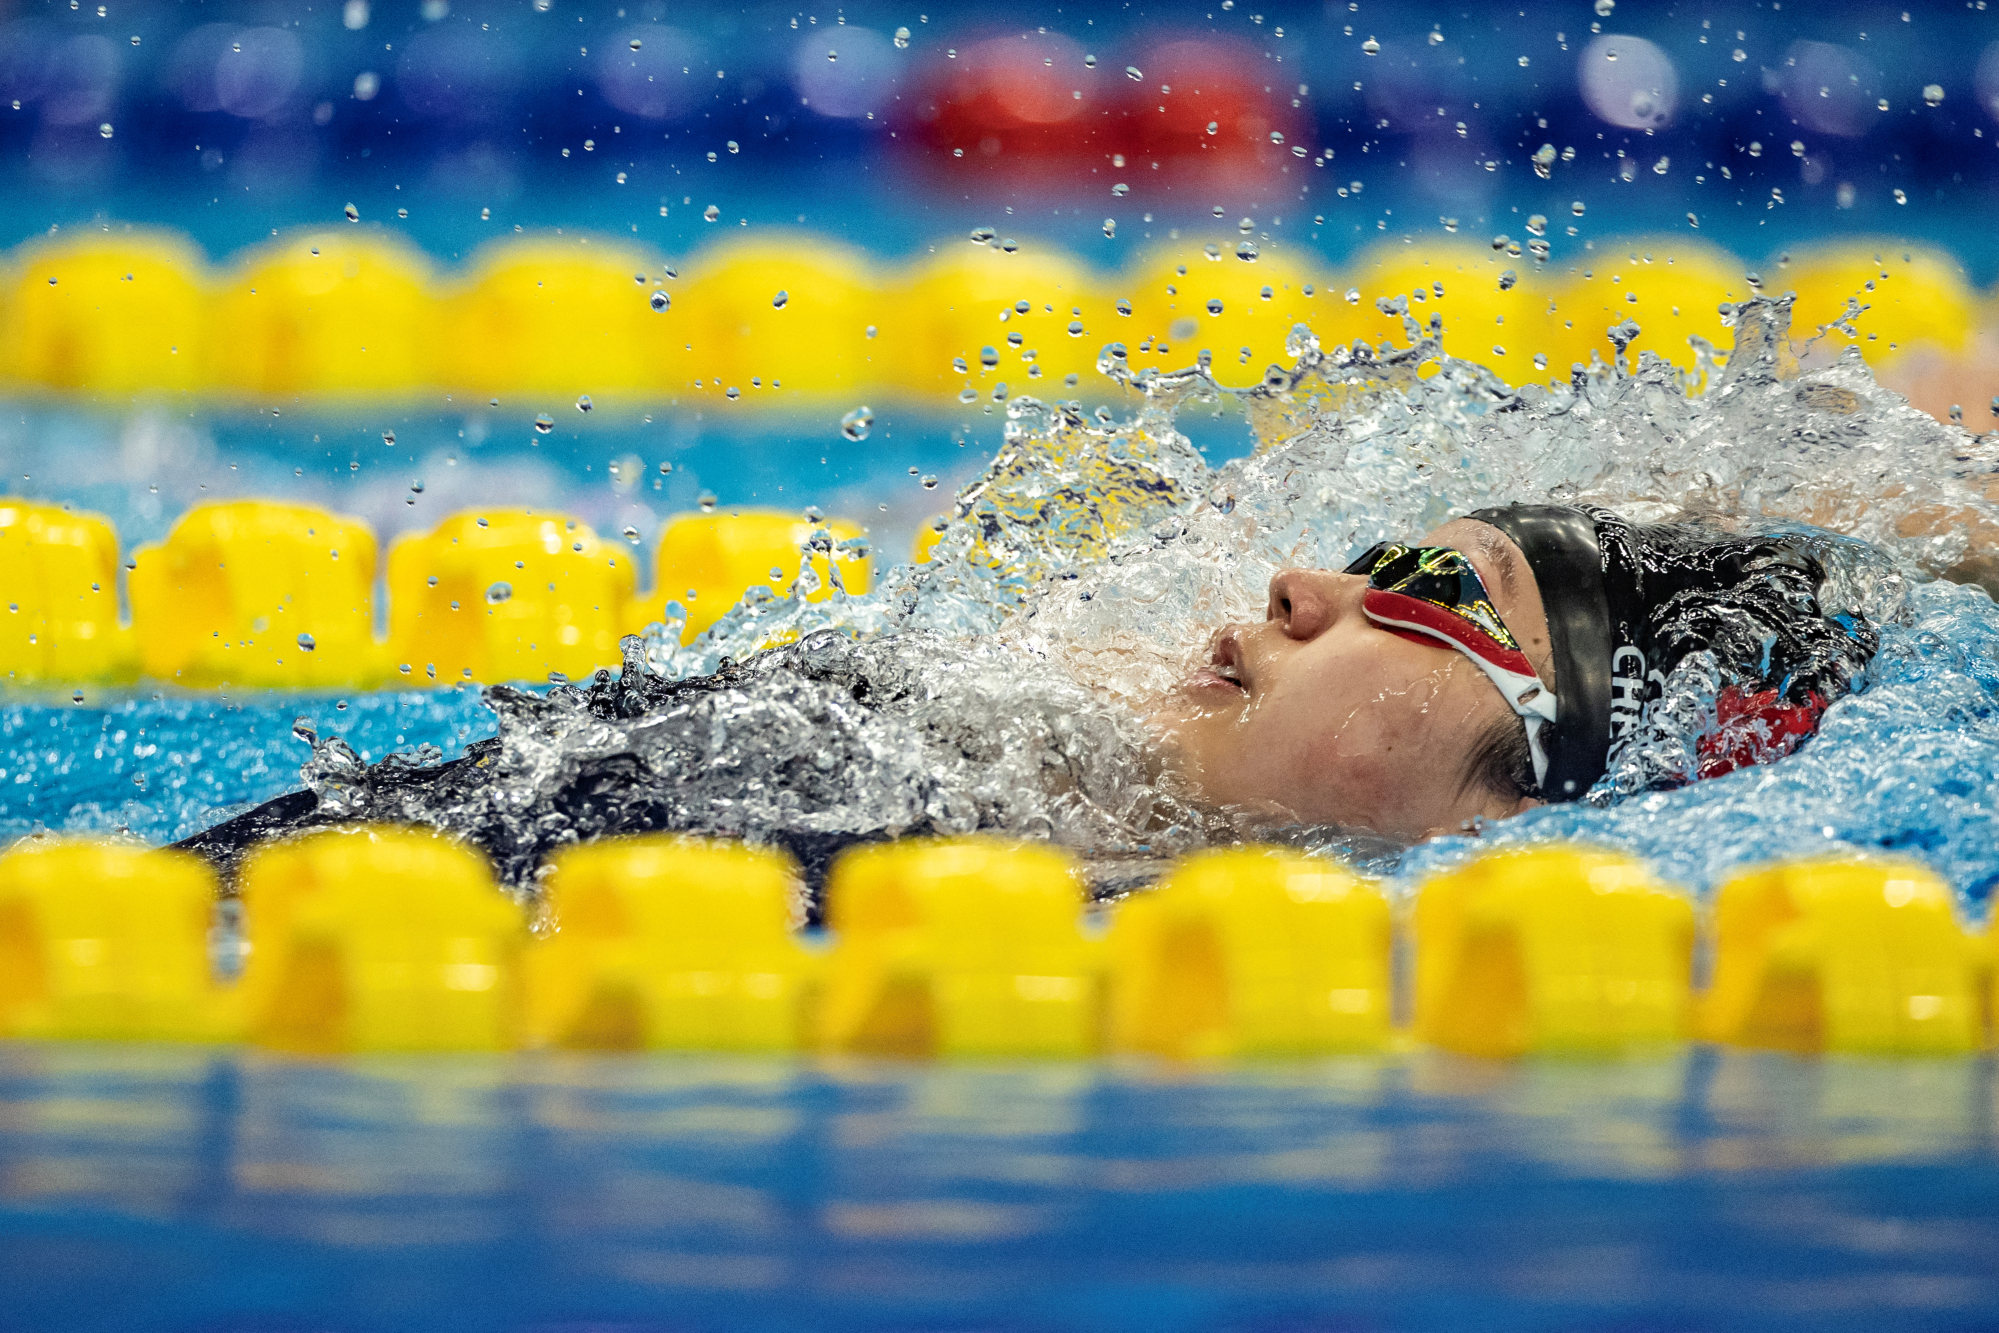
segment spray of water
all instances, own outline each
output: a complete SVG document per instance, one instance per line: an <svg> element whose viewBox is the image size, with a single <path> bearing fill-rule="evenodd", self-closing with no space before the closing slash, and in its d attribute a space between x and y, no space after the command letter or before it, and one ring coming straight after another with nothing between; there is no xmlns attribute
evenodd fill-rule
<svg viewBox="0 0 1999 1333"><path fill-rule="evenodd" d="M489 690L499 733L443 775L420 760L367 768L338 740L318 741L304 775L331 815L434 823L468 832L524 887L545 851L570 839L637 826L713 830L810 848L855 838L980 829L1061 840L1113 866L1237 835L1234 812L1204 808L1153 755L1143 716L1227 621L1259 618L1267 580L1283 566L1337 567L1360 545L1421 532L1471 508L1520 501L1592 502L1642 521L1695 514L1736 532L1804 528L1828 571L1827 610L1864 615L1885 637L1862 690L1831 709L1817 738L1784 762L1689 786L1698 738L1715 728L1724 668L1701 654L1682 662L1587 804L1542 810L1477 832L1483 842L1573 836L1628 845L1696 885L1743 861L1843 842L1919 850L1976 897L1999 869L1986 822L1999 791L1999 616L1984 593L1931 579L1972 559L1999 519L1984 489L1999 459L1999 442L1935 422L1877 384L1854 350L1815 367L1788 339L1789 302L1760 299L1724 313L1736 333L1729 355L1701 345L1692 372L1625 350L1637 328L1613 329L1617 360L1578 368L1567 383L1511 390L1481 367L1443 353L1440 328L1405 318L1408 346L1321 348L1304 328L1258 386L1227 390L1201 364L1178 374L1132 373L1115 343L1099 363L1129 404L1124 415L1015 398L998 455L961 493L928 562L891 570L872 592L809 602L759 590L685 647L678 612L628 644L623 673L542 694ZM1175 426L1176 413L1227 398L1238 402L1258 441L1253 455L1211 469ZM1409 876L1463 853L1469 839L1441 839L1409 852L1333 830L1299 830L1300 840ZM801 551L800 585L812 592L838 539L821 528Z"/></svg>

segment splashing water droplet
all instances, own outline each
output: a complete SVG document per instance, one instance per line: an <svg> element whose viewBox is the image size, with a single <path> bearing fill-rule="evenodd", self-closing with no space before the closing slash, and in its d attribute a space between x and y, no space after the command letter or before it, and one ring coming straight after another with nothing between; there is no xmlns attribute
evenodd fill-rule
<svg viewBox="0 0 1999 1333"><path fill-rule="evenodd" d="M858 442L867 439L872 427L873 415L870 407L863 405L843 415L840 424L841 433L849 441Z"/></svg>
<svg viewBox="0 0 1999 1333"><path fill-rule="evenodd" d="M510 583L503 581L494 582L486 591L485 599L488 604L496 605L510 600L514 591Z"/></svg>

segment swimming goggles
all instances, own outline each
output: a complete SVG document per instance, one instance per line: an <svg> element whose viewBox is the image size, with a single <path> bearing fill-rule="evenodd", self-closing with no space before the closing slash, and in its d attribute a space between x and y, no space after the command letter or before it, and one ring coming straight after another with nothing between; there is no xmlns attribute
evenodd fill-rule
<svg viewBox="0 0 1999 1333"><path fill-rule="evenodd" d="M1541 732L1557 719L1557 701L1495 610L1491 597L1469 558L1454 548L1380 543L1366 550L1344 572L1368 578L1362 609L1369 620L1392 630L1438 642L1466 654L1496 687L1526 727L1537 788L1545 783L1549 763Z"/></svg>

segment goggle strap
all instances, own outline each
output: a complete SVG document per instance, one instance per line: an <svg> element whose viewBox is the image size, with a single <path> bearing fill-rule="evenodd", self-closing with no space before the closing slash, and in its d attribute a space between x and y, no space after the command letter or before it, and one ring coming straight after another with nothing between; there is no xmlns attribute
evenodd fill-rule
<svg viewBox="0 0 1999 1333"><path fill-rule="evenodd" d="M1371 589L1364 595L1363 610L1369 619L1388 627L1417 633L1462 652L1494 684L1513 711L1522 718L1526 728L1537 788L1544 789L1549 762L1542 734L1544 727L1558 719L1558 700L1534 672L1523 653L1503 647L1461 617L1413 597ZM1458 636L1460 629L1466 637L1476 636L1480 648Z"/></svg>

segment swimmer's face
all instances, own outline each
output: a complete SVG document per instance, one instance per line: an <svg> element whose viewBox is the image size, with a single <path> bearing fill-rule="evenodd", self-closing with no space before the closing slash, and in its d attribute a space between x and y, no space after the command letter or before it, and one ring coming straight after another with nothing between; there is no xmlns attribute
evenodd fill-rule
<svg viewBox="0 0 1999 1333"><path fill-rule="evenodd" d="M1326 570L1291 569L1272 579L1265 621L1227 626L1216 636L1211 668L1197 672L1153 721L1166 733L1174 763L1207 802L1238 808L1254 821L1324 823L1412 840L1463 828L1477 818L1504 818L1536 803L1529 798L1505 797L1466 777L1475 748L1495 723L1513 716L1497 689L1461 651L1384 630L1361 613L1365 577ZM1496 528L1461 518L1423 537L1420 544L1454 547L1470 557L1502 617L1544 680L1552 680L1547 622L1538 589L1521 551Z"/></svg>

